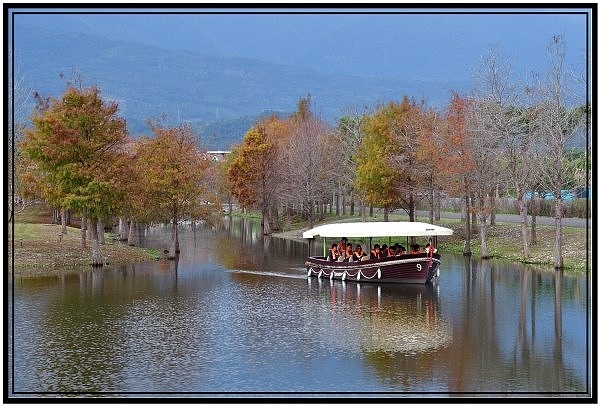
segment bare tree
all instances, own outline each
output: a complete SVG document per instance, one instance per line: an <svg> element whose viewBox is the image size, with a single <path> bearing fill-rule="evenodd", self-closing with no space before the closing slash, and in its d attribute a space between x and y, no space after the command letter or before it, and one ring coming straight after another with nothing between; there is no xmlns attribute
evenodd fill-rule
<svg viewBox="0 0 600 406"><path fill-rule="evenodd" d="M511 184L516 193L521 223L521 233L524 257L528 258L530 254L527 230L527 209L526 192L530 189L533 167L534 169L530 126L531 120L527 118L531 110L519 107L519 96L510 63L501 59L496 49L490 49L482 61L474 76L474 93L477 101L475 109L478 129L477 151L481 155L477 161L488 168L478 173L488 178L479 178L478 185L480 230L485 228L486 215L494 210L491 200L495 189L504 180ZM481 233L482 247L485 233ZM484 203L488 198L489 204Z"/></svg>
<svg viewBox="0 0 600 406"><path fill-rule="evenodd" d="M336 166L331 158L335 151L328 129L324 122L317 119L303 103L306 99L300 101L299 112L291 119L290 136L285 146L281 151L284 165L282 190L281 195L289 201L299 203L304 217L308 220L309 227L313 228L315 211L322 201L328 198L336 175Z"/></svg>
<svg viewBox="0 0 600 406"><path fill-rule="evenodd" d="M567 144L581 128L585 122L587 106L581 99L576 90L576 83L565 65L566 50L564 40L561 35L554 35L551 40L548 49L548 73L538 79L537 89L539 98L539 113L537 120L536 128L544 146L540 157L543 167L538 173L540 177L540 183L553 194L555 225L554 267L561 270L564 266L563 257L562 220L563 216L563 198L562 193L568 173L564 161Z"/></svg>
<svg viewBox="0 0 600 406"><path fill-rule="evenodd" d="M7 171L6 172L8 207L8 212L7 221L10 223L13 219L15 214L24 210L27 206L27 201L19 192L19 175L16 167L18 166L20 154L17 148L18 142L22 137L23 131L25 126L21 121L29 103L30 95L31 92L25 84L24 78L17 78L15 74L11 68L13 64L8 64L9 68L8 77L9 75L7 115L8 130L6 150L8 154L8 159L5 163ZM16 203L21 207L16 210Z"/></svg>
<svg viewBox="0 0 600 406"><path fill-rule="evenodd" d="M486 114L487 109L474 102L474 108L471 113L475 116L469 121L473 127L471 144L472 148L473 168L470 178L472 187L471 191L474 196L474 207L478 220L482 259L490 258L487 245L487 224L488 218L493 209L491 197L497 184L501 171L499 158L500 154L500 138L496 131L490 131L488 118Z"/></svg>

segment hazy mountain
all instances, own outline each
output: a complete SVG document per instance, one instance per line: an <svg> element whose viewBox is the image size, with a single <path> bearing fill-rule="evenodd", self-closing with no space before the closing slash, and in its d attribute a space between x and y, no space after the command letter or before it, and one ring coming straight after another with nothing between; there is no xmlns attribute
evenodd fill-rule
<svg viewBox="0 0 600 406"><path fill-rule="evenodd" d="M47 96L59 96L64 90L66 81L76 72L81 73L85 85L98 84L105 98L116 100L132 134L148 132L145 120L165 115L173 122L191 122L207 147L222 148L239 141L248 128L269 111L284 115L295 110L298 99L310 94L315 111L332 124L341 116L408 95L440 109L447 103L451 90L464 91L470 87L471 71L490 47L497 47L510 61L516 74L521 77L544 70L548 39L555 34L564 34L568 48L568 64L580 63L585 50L585 15L581 13L530 12L492 13L442 13L438 11L361 14L346 13L264 14L229 13L211 14L199 8L200 12L154 13L59 13L39 12L16 14L14 20L14 58L17 75L29 88Z"/></svg>
<svg viewBox="0 0 600 406"><path fill-rule="evenodd" d="M299 98L310 94L316 112L332 124L345 113L363 111L365 106L372 107L378 103L401 99L403 95L424 99L431 105L442 105L448 100L450 91L464 89L468 84L463 81L422 81L325 74L309 69L260 61L255 59L220 57L196 52L163 49L157 47L109 39L102 36L71 32L65 33L22 24L15 27L14 56L17 75L23 78L27 86L45 96L58 96L64 91L66 82L76 72L80 73L85 85L98 84L104 98L117 101L131 133L148 132L145 120L165 115L173 122L188 121L201 131L203 138L210 139L213 147L224 147L233 142L239 141L252 122L268 110L284 114L295 110Z"/></svg>
<svg viewBox="0 0 600 406"><path fill-rule="evenodd" d="M430 7L419 10L412 7L369 8L365 6L357 11L317 7L300 14L290 10L272 10L240 9L214 14L215 10L198 7L187 10L167 10L169 14L156 9L136 14L121 9L116 13L29 14L16 16L16 23L25 22L63 32L82 32L119 40L123 39L167 49L179 49L225 57L244 57L288 65L307 67L322 73L378 77L400 77L405 79L468 80L471 74L470 70L489 47L498 47L511 62L516 73L539 71L545 62L548 42L553 35L560 34L565 36L570 64L585 55L586 32L586 15L575 9L525 8L514 7L506 11L476 6L469 9L443 9Z"/></svg>

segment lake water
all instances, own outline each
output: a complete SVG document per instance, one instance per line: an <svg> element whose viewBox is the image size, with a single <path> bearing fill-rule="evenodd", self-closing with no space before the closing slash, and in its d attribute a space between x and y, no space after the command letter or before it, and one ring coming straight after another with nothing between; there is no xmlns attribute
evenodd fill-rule
<svg viewBox="0 0 600 406"><path fill-rule="evenodd" d="M368 284L307 278L303 263L308 251L306 243L260 236L259 227L246 220L226 220L219 230L181 227L181 254L178 261L160 261L46 277L8 279L9 322L8 327L8 397L233 397L454 397L558 397L589 398L591 393L591 309L590 286L585 276L569 276L518 265L487 262L442 253L441 277L435 286ZM149 229L144 242L149 246L168 246L169 228Z"/></svg>

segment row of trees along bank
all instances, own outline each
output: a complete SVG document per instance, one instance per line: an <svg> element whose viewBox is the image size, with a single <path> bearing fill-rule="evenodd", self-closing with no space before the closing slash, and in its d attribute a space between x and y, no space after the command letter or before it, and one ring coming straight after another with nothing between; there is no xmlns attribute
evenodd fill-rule
<svg viewBox="0 0 600 406"><path fill-rule="evenodd" d="M589 185L589 159L585 151L577 157L567 147L569 140L586 126L588 106L573 96L577 94L563 64L565 47L560 37L554 37L549 45L548 74L535 77L524 86L513 78L508 63L503 63L493 49L487 54L475 75L472 95L452 94L445 109L438 111L407 97L343 116L333 128L313 114L310 96L299 99L297 111L288 117L269 116L250 128L223 165L213 162L199 144L189 125L168 126L165 119L147 122L153 136L128 137L124 120L117 116L117 104L101 100L99 88L69 85L60 99L38 97L31 125L25 128L15 149L15 184L10 183L20 201L42 199L63 212L63 233L68 211L82 216L82 246L86 246L86 228L91 230L92 265L102 265L101 243L97 232L105 221L118 218L132 230L139 224L172 223L173 229L169 257L178 253L177 223L183 220L211 221L221 215L221 201L234 197L241 206L261 212L264 235L279 229L280 209L289 221L294 214L308 221L310 228L327 204L335 205L337 215L356 200L363 219L367 208L382 207L386 221L388 211L402 209L414 220L417 203L428 202L430 222L442 194L462 197L466 214L464 254L471 255L471 228L478 225L483 257L487 256L486 229L498 190L509 190L519 201L523 255L528 257L530 241L527 220L527 191L553 191L556 223L555 268L562 268L562 188Z"/></svg>
<svg viewBox="0 0 600 406"><path fill-rule="evenodd" d="M530 256L531 235L528 226L528 201L532 191L551 192L553 196L556 233L554 259L555 268L563 268L562 243L563 190L577 186L588 188L590 159L586 150L568 149L569 143L578 132L588 131L589 107L578 95L585 94L585 81L576 81L564 65L565 51L562 37L554 36L548 48L548 72L544 75L534 75L529 83L521 84L514 79L509 64L502 61L495 50L490 50L474 75L474 90L470 96L453 94L444 111L437 111L406 96L399 102L391 101L360 113L341 117L336 128L330 128L311 111L310 97L300 99L296 113L286 118L270 117L262 120L247 132L242 143L235 148L228 163L227 178L231 192L242 206L261 211L264 235L278 228L279 209L283 207L286 217L293 210L313 225L316 215L322 215L326 204L336 205L336 214L346 206L345 198L356 199L363 219L366 206L384 208L384 221L389 211L401 209L407 212L411 221L415 220L416 204L425 200L429 208L429 221L433 222L434 210L442 194L462 197L466 215L464 255L471 255L471 229L477 226L483 258L488 257L487 227L495 208L495 199L499 189L506 190L516 196L521 220L521 239L524 260Z"/></svg>
<svg viewBox="0 0 600 406"><path fill-rule="evenodd" d="M197 146L197 138L187 125L168 127L160 120L147 122L154 137L128 137L124 120L117 116L117 104L102 100L98 87L85 88L69 85L60 99L37 97L37 105L32 117L32 127L26 128L17 148L15 174L15 189L20 198L32 201L41 199L62 212L62 233L67 234L66 220L68 211L81 215L81 246L86 248L88 229L91 240L91 265L103 266L101 244L105 222L118 217L120 226L129 223L129 231L120 228L119 235L135 246L139 225L154 223L172 223L172 237L168 255L173 258L179 251L177 224L183 219L212 221L219 213L214 206L205 203L218 201L211 177L216 170L209 156Z"/></svg>

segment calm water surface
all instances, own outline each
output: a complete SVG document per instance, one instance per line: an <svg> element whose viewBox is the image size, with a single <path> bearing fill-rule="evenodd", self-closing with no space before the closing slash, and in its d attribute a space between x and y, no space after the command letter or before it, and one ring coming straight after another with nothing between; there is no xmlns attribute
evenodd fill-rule
<svg viewBox="0 0 600 406"><path fill-rule="evenodd" d="M49 277L17 278L9 289L14 326L8 330L10 397L67 396L246 396L256 394L282 396L531 397L590 397L590 287L584 276L574 277L515 265L476 261L443 253L440 279L436 286L386 285L307 279L303 262L308 250L304 243L274 238L263 238L252 222L226 220L220 230L181 228L181 255L178 261L160 261ZM154 228L147 232L144 243L150 246L168 246L168 228Z"/></svg>

